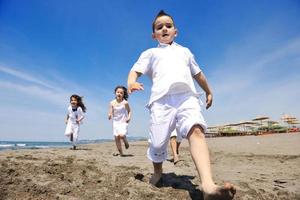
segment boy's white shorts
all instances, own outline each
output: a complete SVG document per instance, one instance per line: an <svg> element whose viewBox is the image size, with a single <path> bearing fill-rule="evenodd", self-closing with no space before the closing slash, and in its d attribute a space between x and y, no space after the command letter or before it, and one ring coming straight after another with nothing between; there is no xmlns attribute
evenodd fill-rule
<svg viewBox="0 0 300 200"><path fill-rule="evenodd" d="M179 94L167 95L152 103L150 107L150 130L149 147L147 151L147 155L150 160L155 163L159 163L165 161L167 158L167 151L169 139L171 135L171 132L177 129L177 133L183 138L186 138L190 130L193 126L197 124L201 126L205 134L207 126L205 121L201 113L200 100L196 97L189 94L182 93L184 94Z"/></svg>
<svg viewBox="0 0 300 200"><path fill-rule="evenodd" d="M122 136L127 135L128 125L129 124L125 122L119 123L121 122L116 122L114 123L113 124L113 135L116 136Z"/></svg>

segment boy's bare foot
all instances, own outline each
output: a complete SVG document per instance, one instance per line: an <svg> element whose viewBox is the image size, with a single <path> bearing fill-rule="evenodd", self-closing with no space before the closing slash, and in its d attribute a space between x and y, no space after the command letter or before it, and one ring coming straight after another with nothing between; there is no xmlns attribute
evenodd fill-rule
<svg viewBox="0 0 300 200"><path fill-rule="evenodd" d="M73 146L73 150L76 150L76 146Z"/></svg>
<svg viewBox="0 0 300 200"><path fill-rule="evenodd" d="M120 154L118 153L113 153L113 156L118 156Z"/></svg>
<svg viewBox="0 0 300 200"><path fill-rule="evenodd" d="M236 188L231 184L229 183L225 183L224 186L220 187L217 187L216 191L212 193L204 193L204 200L229 200L233 199L234 196L236 192Z"/></svg>
<svg viewBox="0 0 300 200"><path fill-rule="evenodd" d="M158 187L160 183L162 180L162 174L153 174L149 181L149 183L153 185L154 186Z"/></svg>

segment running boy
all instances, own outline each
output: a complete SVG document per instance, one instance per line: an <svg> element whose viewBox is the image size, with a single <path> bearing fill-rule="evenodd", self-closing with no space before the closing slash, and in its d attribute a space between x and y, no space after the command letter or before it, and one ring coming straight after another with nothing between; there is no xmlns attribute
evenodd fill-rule
<svg viewBox="0 0 300 200"><path fill-rule="evenodd" d="M189 142L191 155L202 183L203 192L205 200L212 199L232 199L235 193L235 189L233 185L225 182L224 186L218 186L213 182L210 163L209 153L204 135L207 126L202 115L197 92L193 81L193 77L206 94L206 108L208 109L212 104L212 93L204 75L195 60L193 55L188 48L183 47L173 41L177 34L177 30L172 17L163 11L160 11L154 20L152 26L152 37L159 42L158 47L149 49L143 52L128 74L128 91L130 93L136 90L143 90L143 85L137 81L137 78L143 74L147 74L152 80L151 96L147 106L150 111L150 130L149 147L147 151L148 158L153 162L154 172L150 180L151 184L156 185L162 177L162 163L166 160L168 143L171 132L176 128L183 138L187 138Z"/></svg>

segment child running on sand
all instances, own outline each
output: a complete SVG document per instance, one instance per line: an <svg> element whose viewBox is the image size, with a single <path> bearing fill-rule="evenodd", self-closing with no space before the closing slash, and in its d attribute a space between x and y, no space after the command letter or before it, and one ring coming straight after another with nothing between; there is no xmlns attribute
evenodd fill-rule
<svg viewBox="0 0 300 200"><path fill-rule="evenodd" d="M73 145L73 150L76 150L76 145L77 145L80 128L80 124L84 118L84 113L86 110L86 108L83 102L82 101L82 97L79 96L75 94L73 94L70 98L70 104L71 104L68 108L68 113L65 122L67 124L65 132L65 135L70 138L70 141Z"/></svg>
<svg viewBox="0 0 300 200"><path fill-rule="evenodd" d="M143 85L137 81L137 78L143 74L147 74L152 80L151 96L147 106L150 111L150 130L149 147L147 151L148 158L153 162L154 172L150 180L151 184L156 185L161 181L162 173L162 163L167 159L167 147L171 132L176 128L183 138L187 138L189 142L191 155L202 183L202 187L205 200L212 199L232 199L235 193L235 189L233 185L225 182L224 186L219 186L215 184L212 178L209 153L204 134L207 126L202 115L197 92L194 85L193 77L206 94L206 108L211 107L213 97L207 81L203 73L196 62L193 55L190 50L174 42L174 39L177 35L177 30L172 17L163 11L160 11L154 20L152 26L152 37L158 41L158 46L144 51L132 68L128 76L128 91L130 93L136 90L143 90Z"/></svg>
<svg viewBox="0 0 300 200"><path fill-rule="evenodd" d="M119 154L112 154L115 156L119 155L122 156L124 155L122 149L121 140L123 140L126 149L130 148L129 147L129 144L126 137L128 124L131 118L131 112L128 101L127 102L128 96L127 89L123 86L117 86L114 91L115 93L115 99L112 100L109 105L108 119L113 121L113 132L118 152L119 150Z"/></svg>

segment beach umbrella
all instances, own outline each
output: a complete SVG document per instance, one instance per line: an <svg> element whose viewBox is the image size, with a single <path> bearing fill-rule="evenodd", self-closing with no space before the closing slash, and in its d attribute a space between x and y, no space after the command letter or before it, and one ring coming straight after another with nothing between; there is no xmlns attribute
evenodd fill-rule
<svg viewBox="0 0 300 200"><path fill-rule="evenodd" d="M291 118L292 116L287 114L283 114L285 115L282 115L281 119L284 120Z"/></svg>
<svg viewBox="0 0 300 200"><path fill-rule="evenodd" d="M263 125L263 120L266 120L270 118L266 116L259 116L251 120L254 121L260 121L260 127L264 126Z"/></svg>
<svg viewBox="0 0 300 200"><path fill-rule="evenodd" d="M281 118L283 121L289 123L287 122L298 121L297 118L290 115L285 114L285 116L284 114Z"/></svg>
<svg viewBox="0 0 300 200"><path fill-rule="evenodd" d="M269 119L269 117L265 116L261 116L257 117L251 120L254 121L260 121L262 127L262 121L265 120Z"/></svg>
<svg viewBox="0 0 300 200"><path fill-rule="evenodd" d="M286 115L284 115L280 118L286 123L287 123L289 128L291 128L292 124L293 125L299 124L299 122L297 118L290 115L284 114Z"/></svg>
<svg viewBox="0 0 300 200"><path fill-rule="evenodd" d="M299 121L294 121L290 122L290 124L295 125L300 124Z"/></svg>
<svg viewBox="0 0 300 200"><path fill-rule="evenodd" d="M241 125L243 127L243 131L247 132L246 131L246 127L252 127L258 125L259 125L259 123L252 121L242 121L237 124Z"/></svg>
<svg viewBox="0 0 300 200"><path fill-rule="evenodd" d="M243 125L258 125L259 123L252 121L242 121L238 124Z"/></svg>
<svg viewBox="0 0 300 200"><path fill-rule="evenodd" d="M266 116L259 116L251 120L254 121L260 121L265 120L270 118Z"/></svg>

